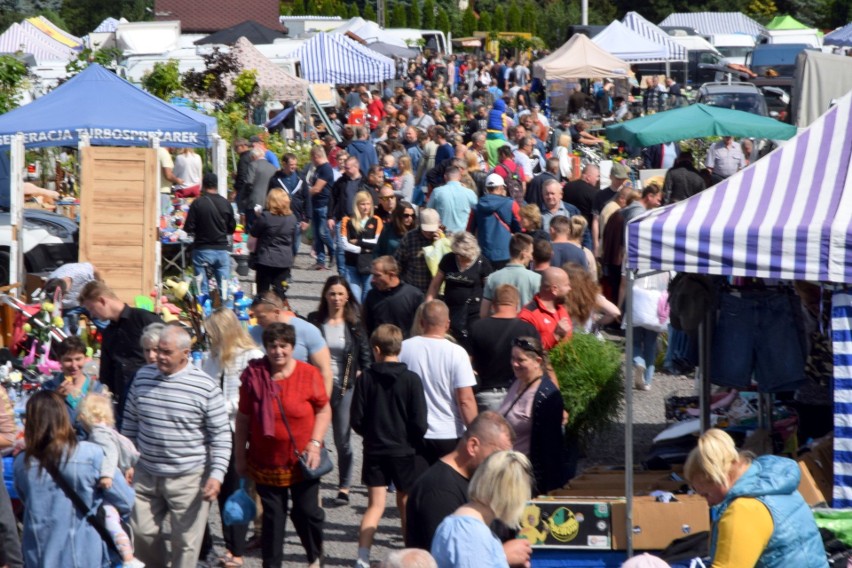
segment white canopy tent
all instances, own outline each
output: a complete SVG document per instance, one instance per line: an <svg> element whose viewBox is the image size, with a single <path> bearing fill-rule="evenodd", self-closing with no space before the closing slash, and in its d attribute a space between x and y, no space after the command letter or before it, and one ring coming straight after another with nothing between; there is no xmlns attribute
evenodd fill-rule
<svg viewBox="0 0 852 568"><path fill-rule="evenodd" d="M592 39L595 44L615 56L625 61L633 63L644 62L659 62L668 60L668 52L664 46L638 34L620 22L615 20Z"/></svg>

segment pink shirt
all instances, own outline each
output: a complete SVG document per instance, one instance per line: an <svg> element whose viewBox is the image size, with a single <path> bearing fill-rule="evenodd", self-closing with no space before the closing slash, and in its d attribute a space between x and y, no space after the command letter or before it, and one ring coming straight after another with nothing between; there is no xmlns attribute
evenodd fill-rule
<svg viewBox="0 0 852 568"><path fill-rule="evenodd" d="M530 452L532 428L533 424L532 417L535 394L540 384L539 379L528 386L522 386L520 381L516 379L509 389L498 411L512 426L516 435L514 450L522 453L528 456Z"/></svg>

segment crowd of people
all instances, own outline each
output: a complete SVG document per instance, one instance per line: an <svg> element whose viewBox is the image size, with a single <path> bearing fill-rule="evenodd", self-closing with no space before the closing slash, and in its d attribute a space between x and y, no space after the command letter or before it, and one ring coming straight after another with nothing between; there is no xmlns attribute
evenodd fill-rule
<svg viewBox="0 0 852 568"><path fill-rule="evenodd" d="M390 555L386 566L528 566L532 548L514 532L528 498L561 487L575 474L576 454L562 435L567 416L548 352L578 333L593 333L620 320L624 294L624 224L648 209L689 197L707 187L690 153L667 144L644 150L649 166L670 169L639 186L636 172L617 160L603 181L599 165L573 160L572 146L601 144L586 122L568 114L549 120L542 111L543 96L524 61L481 62L456 57L412 63L405 86L385 93L359 86L345 89L343 106L328 114L341 142L329 133L316 139L306 164L289 152L276 157L258 136L233 141L239 157L231 195L249 235L257 294L250 309L258 325L245 331L232 310L217 309L204 321L210 353L200 366L191 361L192 336L181 326L163 324L154 313L128 306L90 269L83 286L68 269L52 278L53 289L64 291L68 306L105 322L99 377L85 372L85 348L74 336L59 346L62 373L28 402L25 438L15 465L16 484L25 506L23 542L17 545L5 530L6 565L34 566L133 566L193 567L213 549L207 515L214 500L222 507L249 479L262 509L254 529L265 567L283 566L286 518L289 512L309 567L321 566L327 511L320 506L320 470L337 469L335 507L348 507L354 480L353 431L364 439L361 483L368 488L368 505L361 522L354 566L366 568L389 493L394 493L407 549ZM186 182L176 163L162 169L168 183L198 185L185 228L197 243L192 257L199 276L215 275L219 289L227 278L227 245L237 221L230 201L218 195L215 174ZM286 296L294 291L291 272L305 234L311 232L313 271L330 271L314 310L305 319L291 311ZM625 116L609 81L571 95L573 108ZM658 342L655 331L634 334L637 390L651 389ZM245 523L222 528L226 550L216 564L229 568L243 566L251 527ZM715 176L729 176L747 163L730 138L712 147L706 163ZM89 512L102 502L107 510L102 527L75 511L71 491ZM86 411L109 392L115 411ZM329 427L336 452L333 465L323 446ZM131 547L120 519L129 520L135 540ZM654 81L649 105L665 99ZM9 523L0 495L0 521ZM686 358L675 352L666 361Z"/></svg>

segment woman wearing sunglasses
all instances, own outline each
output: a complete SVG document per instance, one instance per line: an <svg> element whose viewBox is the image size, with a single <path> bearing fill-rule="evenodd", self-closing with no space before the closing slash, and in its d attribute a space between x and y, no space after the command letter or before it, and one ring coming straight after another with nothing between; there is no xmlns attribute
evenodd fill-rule
<svg viewBox="0 0 852 568"><path fill-rule="evenodd" d="M417 220L414 206L410 203L405 201L400 201L391 215L390 221L384 224L383 229L379 237L376 250L376 257L388 255L392 257L399 246L401 240L404 235L417 227Z"/></svg>
<svg viewBox="0 0 852 568"><path fill-rule="evenodd" d="M561 393L545 372L547 362L545 353L538 338L527 336L514 339L512 345L511 361L515 379L498 411L512 426L516 434L514 450L525 454L531 461L535 478L535 494L543 494L563 486L567 480L567 474L562 426L563 408Z"/></svg>

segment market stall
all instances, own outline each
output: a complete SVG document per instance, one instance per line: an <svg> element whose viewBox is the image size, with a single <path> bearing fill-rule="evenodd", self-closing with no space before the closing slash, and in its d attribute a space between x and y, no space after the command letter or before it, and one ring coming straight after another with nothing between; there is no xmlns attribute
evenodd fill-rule
<svg viewBox="0 0 852 568"><path fill-rule="evenodd" d="M687 61L687 49L676 41L667 33L652 23L647 20L636 12L628 12L623 19L623 24L628 28L639 35L665 48L666 52L665 60L669 62L683 62Z"/></svg>
<svg viewBox="0 0 852 568"><path fill-rule="evenodd" d="M761 24L740 12L689 12L685 13L671 13L658 25L669 27L685 27L693 29L702 35L729 34L743 34L754 37L759 35L765 30Z"/></svg>
<svg viewBox="0 0 852 568"><path fill-rule="evenodd" d="M23 164L23 154L16 163L15 157L20 150L12 144L20 132L24 147L75 146L82 148L92 146L126 147L162 145L172 147L213 147L213 166L219 171L220 191L225 191L224 144L218 137L216 120L191 110L171 105L138 88L97 64L92 65L55 90L31 103L0 116L0 149L12 147L13 164ZM158 186L159 178L156 167L138 178L119 166L115 171L112 186L128 192L129 203L135 203L140 197L132 195L133 191L141 192L143 185ZM22 181L19 175L12 175L12 196L21 192ZM21 279L22 265L13 259L12 280ZM148 231L156 232L156 218L146 220ZM81 243L85 240L83 233L94 231L94 227L86 227L85 222L81 232ZM134 156L124 165L145 163ZM138 258L139 273L146 260ZM108 247L110 242L104 240L99 246ZM121 272L127 272L129 268L122 265ZM93 249L81 250L83 256ZM83 178L92 173L83 170ZM22 201L13 199L12 204Z"/></svg>
<svg viewBox="0 0 852 568"><path fill-rule="evenodd" d="M667 61L668 53L664 46L637 33L615 19L609 26L591 39L594 43L608 52L621 59L630 63Z"/></svg>
<svg viewBox="0 0 852 568"><path fill-rule="evenodd" d="M309 81L316 83L331 83L337 85L343 85L363 83L376 83L392 79L395 75L395 65L393 60L378 53L343 35L320 32L291 54L293 58L301 61L301 75Z"/></svg>
<svg viewBox="0 0 852 568"><path fill-rule="evenodd" d="M767 156L715 186L687 200L648 212L627 225L628 304L627 308L628 330L632 327L633 282L638 274L670 269L682 273L808 281L824 285L852 283L852 153L852 96L851 92L804 131ZM852 502L852 392L849 363L849 332L852 328L849 291L842 287L833 293L834 378L834 507L849 507ZM632 391L627 388L627 469L632 467ZM632 373L632 342L627 339L627 377ZM708 373L702 372L702 383L708 384ZM628 494L633 480L628 479Z"/></svg>
<svg viewBox="0 0 852 568"><path fill-rule="evenodd" d="M596 77L607 78L627 77L630 73L628 64L597 45L584 34L574 34L570 40L548 56L533 62L533 77L549 81L561 79L566 80Z"/></svg>

